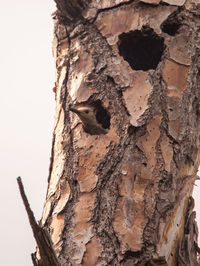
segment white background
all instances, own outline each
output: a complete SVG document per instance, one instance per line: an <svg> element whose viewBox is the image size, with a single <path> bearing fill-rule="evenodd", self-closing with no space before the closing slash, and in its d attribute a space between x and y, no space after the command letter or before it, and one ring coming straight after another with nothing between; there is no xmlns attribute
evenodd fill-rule
<svg viewBox="0 0 200 266"><path fill-rule="evenodd" d="M30 253L34 252L36 244L32 234L24 207L20 198L16 180L17 176L21 176L32 208L38 221L40 219L46 192L50 153L54 119L54 94L52 90L55 80L54 62L52 53L53 20L51 15L56 9L54 1L42 0L26 1L28 0L6 1L0 0L0 31L1 35L0 46L0 123L0 176L1 180L0 193L0 261L2 266L27 266L32 265L30 257Z"/></svg>
<svg viewBox="0 0 200 266"><path fill-rule="evenodd" d="M0 0L0 31L1 35L0 48L0 119L1 123L0 130L0 175L1 179L0 202L0 260L2 266L27 266L32 265L30 254L35 251L35 243L19 193L16 180L17 176L21 176L32 208L37 219L40 219L46 193L48 172L54 117L54 94L52 91L55 79L52 52L53 21L50 14L55 11L55 5L53 0L42 0L29 1L25 0L11 1L4 1ZM199 201L199 188L195 187L195 195L198 210L200 210Z"/></svg>

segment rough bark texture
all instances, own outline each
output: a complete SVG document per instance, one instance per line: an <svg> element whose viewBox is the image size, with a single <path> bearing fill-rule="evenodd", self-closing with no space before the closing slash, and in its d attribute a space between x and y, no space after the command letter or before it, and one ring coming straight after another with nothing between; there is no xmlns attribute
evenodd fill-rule
<svg viewBox="0 0 200 266"><path fill-rule="evenodd" d="M164 1L154 0L132 1L109 0L73 1L56 0L58 11L54 14L55 30L53 46L56 68L56 111L48 189L41 223L49 231L57 254L62 265L168 265L197 265L197 231L191 195L199 164L200 100L200 45L199 0L189 0ZM78 117L69 111L69 105L83 104L94 105L110 113L106 119L111 123L107 135L90 135L84 131Z"/></svg>

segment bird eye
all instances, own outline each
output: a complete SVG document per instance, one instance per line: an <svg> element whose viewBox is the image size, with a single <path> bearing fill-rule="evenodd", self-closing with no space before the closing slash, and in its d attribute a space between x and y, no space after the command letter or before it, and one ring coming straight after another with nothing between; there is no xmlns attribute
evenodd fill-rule
<svg viewBox="0 0 200 266"><path fill-rule="evenodd" d="M89 112L89 110L85 110L85 113L88 114Z"/></svg>

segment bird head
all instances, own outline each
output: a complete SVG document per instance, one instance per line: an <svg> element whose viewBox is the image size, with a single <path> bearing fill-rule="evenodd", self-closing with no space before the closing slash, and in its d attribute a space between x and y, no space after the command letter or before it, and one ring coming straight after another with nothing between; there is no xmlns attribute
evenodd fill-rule
<svg viewBox="0 0 200 266"><path fill-rule="evenodd" d="M93 108L89 106L80 106L75 108L73 107L69 108L69 110L77 114L81 120L82 120L83 124L93 124L97 123L95 113Z"/></svg>

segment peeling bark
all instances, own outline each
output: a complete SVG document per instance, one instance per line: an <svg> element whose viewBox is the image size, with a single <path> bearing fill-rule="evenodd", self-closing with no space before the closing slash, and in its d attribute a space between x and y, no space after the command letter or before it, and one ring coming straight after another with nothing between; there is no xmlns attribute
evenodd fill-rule
<svg viewBox="0 0 200 266"><path fill-rule="evenodd" d="M199 164L200 100L200 62L199 58L200 52L198 1L154 1L150 0L134 1L111 0L107 1L70 1L56 0L58 11L54 14L55 26L53 46L56 68L56 116L48 188L41 223L50 233L56 253L62 265L198 265L197 258L198 249L197 242L198 233L194 216L191 196ZM111 118L108 134L92 135L85 132L79 118L74 114L69 112L69 107L78 104L93 105L98 102L106 110Z"/></svg>

